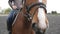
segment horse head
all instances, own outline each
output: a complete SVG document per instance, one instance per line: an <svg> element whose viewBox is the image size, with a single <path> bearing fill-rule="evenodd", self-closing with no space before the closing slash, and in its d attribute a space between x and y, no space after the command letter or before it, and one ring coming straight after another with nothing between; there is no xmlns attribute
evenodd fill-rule
<svg viewBox="0 0 60 34"><path fill-rule="evenodd" d="M47 10L46 10L46 7L44 3L41 3L38 0L23 0L23 7L20 12L17 14L15 21L14 21L15 24L12 26L12 31L13 33L12 34L18 34L19 33L19 34L31 34L31 33L34 34L35 32L39 34L44 34L48 26L48 20L46 16L46 12ZM34 24L32 25L32 24ZM36 26L35 26L36 25ZM33 26L33 27L32 27Z"/></svg>

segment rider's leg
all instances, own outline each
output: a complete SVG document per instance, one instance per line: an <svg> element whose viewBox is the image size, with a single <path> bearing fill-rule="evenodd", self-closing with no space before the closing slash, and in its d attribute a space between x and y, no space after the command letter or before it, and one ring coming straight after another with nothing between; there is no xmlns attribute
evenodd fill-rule
<svg viewBox="0 0 60 34"><path fill-rule="evenodd" d="M17 15L15 13L17 12L14 10L12 10L9 15L7 21L7 27L8 31L11 31L12 25L13 22L15 17L14 14Z"/></svg>

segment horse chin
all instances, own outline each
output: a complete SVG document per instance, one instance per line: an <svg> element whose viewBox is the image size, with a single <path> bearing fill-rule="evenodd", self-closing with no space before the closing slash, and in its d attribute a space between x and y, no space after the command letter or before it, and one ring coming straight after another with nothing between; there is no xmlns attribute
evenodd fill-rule
<svg viewBox="0 0 60 34"><path fill-rule="evenodd" d="M45 30L38 29L38 31L36 31L36 34L45 34Z"/></svg>

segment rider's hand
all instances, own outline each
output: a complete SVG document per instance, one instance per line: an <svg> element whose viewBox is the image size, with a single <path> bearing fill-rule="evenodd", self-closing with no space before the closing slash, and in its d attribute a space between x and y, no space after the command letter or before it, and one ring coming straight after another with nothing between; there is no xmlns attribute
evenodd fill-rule
<svg viewBox="0 0 60 34"><path fill-rule="evenodd" d="M18 7L14 5L14 6L11 7L14 9L16 9Z"/></svg>

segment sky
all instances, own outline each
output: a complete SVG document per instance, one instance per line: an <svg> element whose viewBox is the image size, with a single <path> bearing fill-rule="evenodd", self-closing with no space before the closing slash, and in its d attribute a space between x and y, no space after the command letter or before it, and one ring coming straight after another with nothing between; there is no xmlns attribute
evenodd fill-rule
<svg viewBox="0 0 60 34"><path fill-rule="evenodd" d="M59 5L60 1L60 0L47 0L47 12L50 13L52 12L50 11L58 11L56 12L60 13L60 3ZM10 7L8 3L8 0L0 0L0 9L4 9Z"/></svg>
<svg viewBox="0 0 60 34"><path fill-rule="evenodd" d="M0 0L0 5L1 9L4 9L9 7L8 2L8 0Z"/></svg>
<svg viewBox="0 0 60 34"><path fill-rule="evenodd" d="M56 12L60 13L60 0L47 0L47 11L50 12L53 10L54 11L58 11Z"/></svg>

